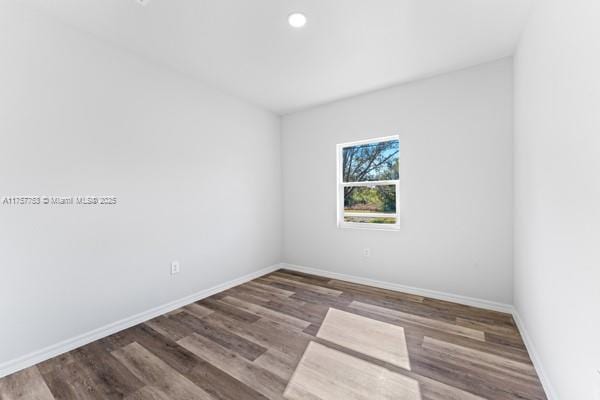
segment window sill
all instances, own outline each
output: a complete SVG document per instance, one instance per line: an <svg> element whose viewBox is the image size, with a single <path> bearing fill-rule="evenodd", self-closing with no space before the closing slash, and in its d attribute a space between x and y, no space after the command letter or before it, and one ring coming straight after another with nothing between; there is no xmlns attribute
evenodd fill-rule
<svg viewBox="0 0 600 400"><path fill-rule="evenodd" d="M338 229L364 230L383 231L396 231L396 232L400 231L400 224L392 224L385 226L384 224L380 224L377 226L372 226L376 224L347 223L338 223Z"/></svg>

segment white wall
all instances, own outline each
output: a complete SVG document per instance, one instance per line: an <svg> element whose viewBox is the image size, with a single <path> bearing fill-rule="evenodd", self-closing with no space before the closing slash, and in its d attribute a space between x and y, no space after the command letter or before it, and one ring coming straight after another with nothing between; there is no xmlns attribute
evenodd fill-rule
<svg viewBox="0 0 600 400"><path fill-rule="evenodd" d="M600 342L600 23L600 2L586 0L548 0L538 2L518 49L515 62L515 304L558 399L598 400L600 390Z"/></svg>
<svg viewBox="0 0 600 400"><path fill-rule="evenodd" d="M0 206L0 363L115 321L279 262L281 245L281 191L279 118L122 52L18 6L15 1L0 1L0 195L83 195L106 194L118 196L118 206ZM179 259L183 271L175 277L169 276L170 262Z"/></svg>
<svg viewBox="0 0 600 400"><path fill-rule="evenodd" d="M513 122L512 59L504 59L497 62L357 97L286 116L282 120L282 159L284 182L284 261L288 263L505 303L512 303L512 134ZM352 230L341 230L336 227L336 144L355 140L400 134L401 232ZM371 248L371 258L362 257L362 248Z"/></svg>

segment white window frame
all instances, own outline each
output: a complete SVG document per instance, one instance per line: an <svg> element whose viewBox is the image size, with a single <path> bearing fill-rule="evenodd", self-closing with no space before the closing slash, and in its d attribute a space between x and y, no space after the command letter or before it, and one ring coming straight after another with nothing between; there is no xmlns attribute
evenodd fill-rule
<svg viewBox="0 0 600 400"><path fill-rule="evenodd" d="M396 140L399 141L399 135L387 136L339 144L337 146L336 158L337 166L337 224L338 228L366 229L371 230L377 230L396 231L400 229L400 186L399 179L395 180L356 182L343 182L343 149L347 147L351 147L359 145ZM384 213L348 213L347 215L362 217L390 217L395 216L396 220L396 224L386 224L347 222L344 219L344 188L350 186L358 186L368 187L383 186L386 185L394 185L396 189L396 214ZM400 161L398 167L400 170Z"/></svg>

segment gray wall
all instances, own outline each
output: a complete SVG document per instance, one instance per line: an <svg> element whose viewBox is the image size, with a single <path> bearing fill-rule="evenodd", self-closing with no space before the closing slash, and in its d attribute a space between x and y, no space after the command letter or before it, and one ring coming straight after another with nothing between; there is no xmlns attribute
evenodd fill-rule
<svg viewBox="0 0 600 400"><path fill-rule="evenodd" d="M565 400L600 400L600 275L600 78L600 2L585 0L550 0L538 2L518 49L515 62L515 304L558 398Z"/></svg>
<svg viewBox="0 0 600 400"><path fill-rule="evenodd" d="M357 97L286 116L282 119L282 154L284 185L284 262L341 273L505 303L512 303L512 209L512 133L513 123L512 58ZM356 140L400 134L401 231L397 232L337 229L336 224L336 144ZM371 257L363 257L363 248L371 248Z"/></svg>
<svg viewBox="0 0 600 400"><path fill-rule="evenodd" d="M279 262L281 245L281 195L279 118L179 76L20 8L15 2L0 1L0 195L78 195L109 194L118 196L117 207L37 206L0 206L0 363ZM181 274L170 277L170 261L181 261Z"/></svg>

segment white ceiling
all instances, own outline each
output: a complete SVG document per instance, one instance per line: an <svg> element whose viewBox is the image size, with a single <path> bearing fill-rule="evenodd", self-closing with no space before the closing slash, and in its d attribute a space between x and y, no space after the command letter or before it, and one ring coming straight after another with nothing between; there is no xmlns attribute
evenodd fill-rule
<svg viewBox="0 0 600 400"><path fill-rule="evenodd" d="M133 0L25 0L70 24L145 56L281 114L384 87L501 58L512 54L528 13L529 0L152 0L145 8ZM306 14L309 23L302 29L291 28L287 23L287 15L295 10Z"/></svg>

